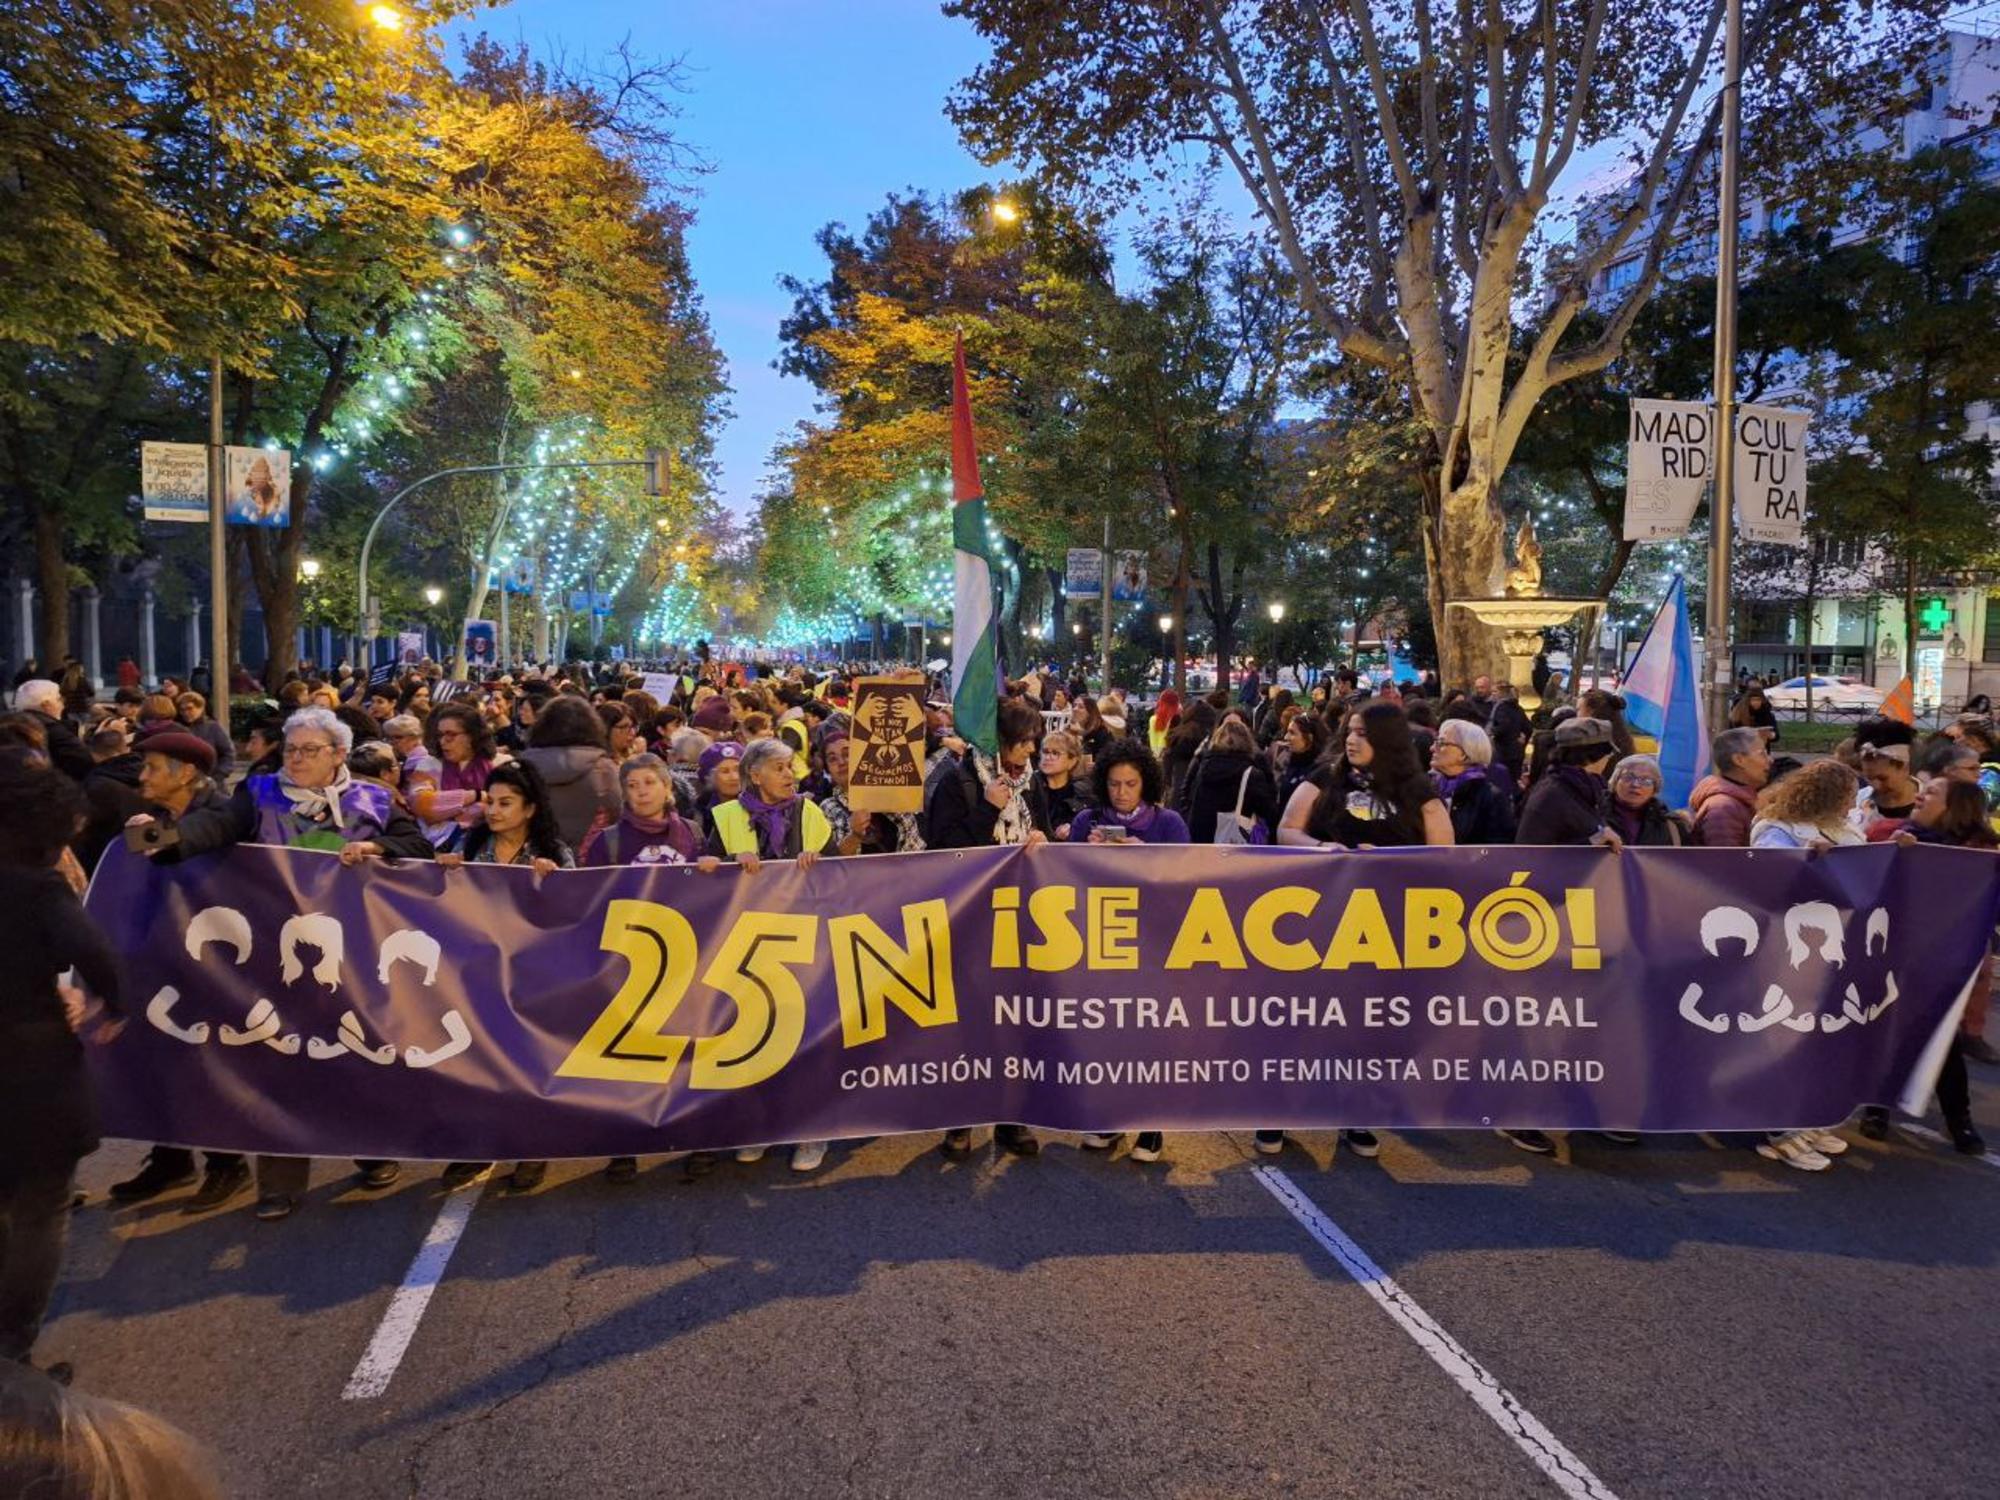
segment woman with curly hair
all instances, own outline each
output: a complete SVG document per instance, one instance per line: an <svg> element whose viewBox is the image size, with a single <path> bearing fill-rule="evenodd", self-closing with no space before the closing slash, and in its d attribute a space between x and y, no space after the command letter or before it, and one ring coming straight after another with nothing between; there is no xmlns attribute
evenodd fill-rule
<svg viewBox="0 0 2000 1500"><path fill-rule="evenodd" d="M1750 847L1826 850L1838 846L1862 845L1868 840L1851 819L1860 783L1854 772L1837 760L1825 759L1809 763L1765 788L1758 799L1750 840Z"/></svg>
<svg viewBox="0 0 2000 1500"><path fill-rule="evenodd" d="M1093 762L1092 776L1096 805L1079 809L1071 819L1069 841L1097 844L1114 843L1159 843L1182 844L1190 842L1189 829L1180 814L1162 805L1166 781L1159 763L1148 749L1135 739L1114 740Z"/></svg>

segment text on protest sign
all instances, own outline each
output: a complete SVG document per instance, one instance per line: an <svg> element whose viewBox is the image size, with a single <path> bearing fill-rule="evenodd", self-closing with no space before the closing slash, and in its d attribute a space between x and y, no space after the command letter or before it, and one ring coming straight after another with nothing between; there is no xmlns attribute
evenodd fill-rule
<svg viewBox="0 0 2000 1500"><path fill-rule="evenodd" d="M1135 845L966 850L766 864L759 874L650 866L557 872L413 862L348 869L327 853L250 845L162 869L113 844L86 899L126 966L135 1016L115 1042L89 1051L107 1133L132 1139L281 1154L461 1160L619 1155L930 1130L1001 1119L1065 1130L1384 1127L1752 1130L1837 1123L1859 1105L1928 1098L2000 905L1992 856L1977 851L1885 845L1832 851L1510 849L1487 861L1448 848L1369 855Z"/></svg>

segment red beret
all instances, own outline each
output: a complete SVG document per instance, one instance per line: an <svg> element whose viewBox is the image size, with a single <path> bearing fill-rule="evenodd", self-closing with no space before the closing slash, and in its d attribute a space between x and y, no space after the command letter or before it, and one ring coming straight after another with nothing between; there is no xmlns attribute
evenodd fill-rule
<svg viewBox="0 0 2000 1500"><path fill-rule="evenodd" d="M145 736L137 742L136 748L143 754L156 754L192 765L204 775L212 773L216 762L216 752L208 742L192 734L178 730L163 730Z"/></svg>

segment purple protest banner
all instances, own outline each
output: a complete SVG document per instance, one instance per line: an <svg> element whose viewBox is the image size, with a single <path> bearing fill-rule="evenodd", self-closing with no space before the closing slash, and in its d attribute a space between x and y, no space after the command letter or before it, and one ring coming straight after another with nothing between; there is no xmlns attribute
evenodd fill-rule
<svg viewBox="0 0 2000 1500"><path fill-rule="evenodd" d="M444 1160L617 1155L914 1131L1002 1120L1073 1130L1368 1126L1745 1130L1838 1123L1864 1102L1923 1106L1994 927L2000 861L1979 851L1881 846L1824 853L1723 850L1446 849L1339 854L1276 849L1116 846L938 852L702 873L685 866L562 872L414 863L347 869L323 853L250 846L160 869L114 845L87 901L125 956L135 1017L119 1039L92 1052L107 1134L202 1147L295 1154Z"/></svg>

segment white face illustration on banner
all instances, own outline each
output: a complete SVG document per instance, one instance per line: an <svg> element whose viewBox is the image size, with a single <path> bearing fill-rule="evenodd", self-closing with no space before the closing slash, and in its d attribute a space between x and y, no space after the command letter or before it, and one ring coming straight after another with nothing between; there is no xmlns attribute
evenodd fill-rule
<svg viewBox="0 0 2000 1500"><path fill-rule="evenodd" d="M350 1008L341 1014L334 1039L288 1033L274 1001L260 996L239 1026L225 1022L212 1029L206 1020L182 1024L172 1014L182 996L169 984L157 990L144 1011L150 1025L187 1045L201 1046L213 1039L230 1048L262 1043L289 1057L303 1051L310 1060L324 1061L350 1056L384 1067L401 1059L407 1067L432 1068L467 1051L473 1039L467 1023L455 1009L445 1011L438 1021L446 1040L435 1049L416 1044L370 1043L359 1016ZM347 954L343 927L337 918L321 913L301 913L285 920L278 938L281 983L288 987L309 979L329 992L339 990ZM212 905L199 911L190 921L183 939L188 955L201 963L212 945L222 945L240 967L250 961L255 946L250 923L241 911ZM422 930L404 927L388 935L378 953L377 980L386 987L399 964L413 964L425 988L434 987L442 956L439 940ZM308 969L301 949L314 950L318 956Z"/></svg>
<svg viewBox="0 0 2000 1500"><path fill-rule="evenodd" d="M1757 1033L1778 1025L1795 1032L1827 1035L1874 1021L1900 998L1895 974L1885 971L1880 1000L1865 1002L1856 982L1846 984L1838 1013L1801 1009L1781 983L1768 983L1756 1014L1744 1012L1710 1014L1700 1009L1705 990L1699 982L1689 982L1680 1000L1677 1013L1687 1022L1713 1034ZM1814 956L1831 969L1844 968L1846 961L1846 932L1840 909L1824 901L1798 903L1786 910L1780 922L1792 970L1803 970ZM1740 907L1719 906L1704 913L1700 925L1700 943L1710 955L1723 958L1722 943L1740 943L1743 959L1756 954L1762 935L1756 919ZM1865 957L1889 957L1889 914L1885 908L1875 908L1865 920L1862 951Z"/></svg>

